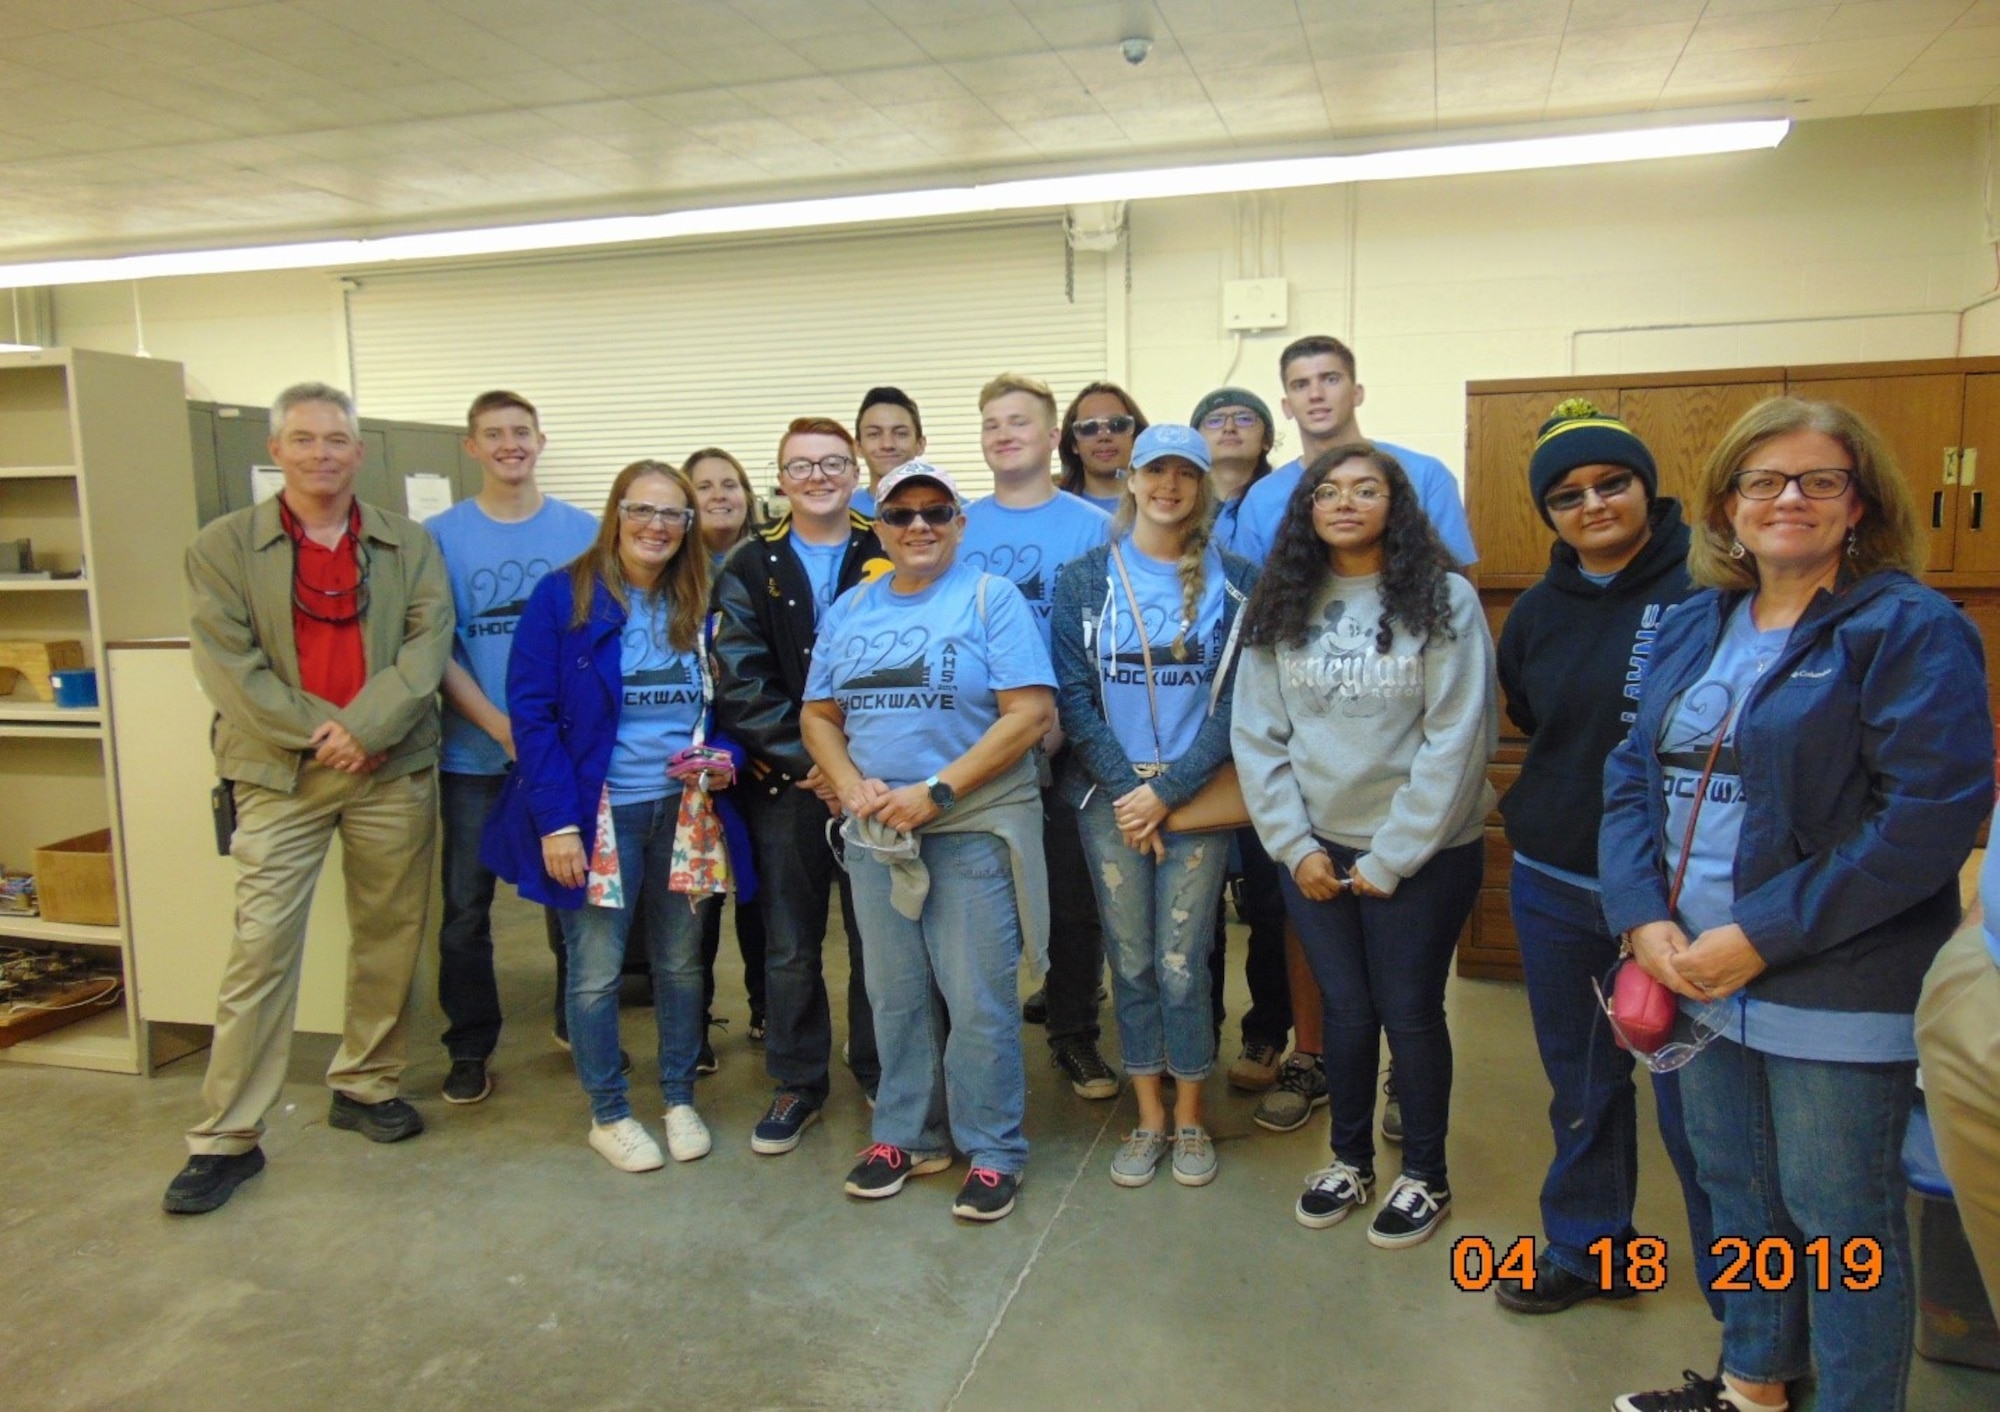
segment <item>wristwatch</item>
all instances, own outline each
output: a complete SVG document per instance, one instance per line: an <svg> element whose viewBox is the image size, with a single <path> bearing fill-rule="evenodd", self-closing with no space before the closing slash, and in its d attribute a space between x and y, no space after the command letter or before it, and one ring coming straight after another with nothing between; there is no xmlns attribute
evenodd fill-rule
<svg viewBox="0 0 2000 1412"><path fill-rule="evenodd" d="M942 812L948 812L957 802L955 792L952 787L933 774L923 782L927 788L931 801Z"/></svg>

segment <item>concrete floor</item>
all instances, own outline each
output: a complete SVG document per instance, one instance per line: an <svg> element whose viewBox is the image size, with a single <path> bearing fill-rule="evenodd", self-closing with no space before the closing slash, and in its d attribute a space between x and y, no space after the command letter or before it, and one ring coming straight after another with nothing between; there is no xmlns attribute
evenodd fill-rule
<svg viewBox="0 0 2000 1412"><path fill-rule="evenodd" d="M587 1111L566 1057L549 1042L550 965L537 916L510 900L500 908L503 993L514 1017L496 1059L499 1091L483 1106L452 1108L435 1098L445 1067L434 1016L421 1019L407 1089L432 1125L422 1138L385 1148L325 1126L328 1038L303 1037L265 1145L271 1166L219 1214L169 1219L157 1205L195 1111L204 1056L182 1060L150 1081L17 1067L0 1074L7 1138L0 1146L0 1406L11 1409L656 1408L1207 1408L1600 1409L1620 1390L1676 1384L1681 1368L1713 1366L1719 1337L1693 1287L1683 1220L1655 1137L1644 1151L1640 1228L1666 1232L1675 1249L1663 1294L1527 1320L1449 1282L1452 1239L1536 1233L1536 1194L1547 1154L1546 1097L1518 987L1459 981L1450 995L1459 1066L1452 1153L1456 1208L1440 1239L1400 1253L1368 1246L1362 1220L1308 1232L1290 1214L1302 1177L1326 1161L1325 1120L1280 1137L1251 1124L1252 1099L1209 1085L1222 1174L1210 1188L1115 1189L1105 1171L1133 1105L1077 1100L1049 1066L1040 1031L1028 1031L1030 1174L1015 1214L990 1228L956 1224L947 1212L964 1165L877 1204L844 1198L839 1181L867 1139L867 1110L856 1084L840 1073L825 1118L788 1157L755 1157L746 1138L768 1095L759 1052L745 1043L739 968L724 943L719 1072L699 1092L718 1145L706 1161L639 1176L616 1173L585 1147ZM1918 1361L1909 1402L1919 1412L1968 1412L2000 1406L2000 1376ZM640 1115L657 1115L648 1010L625 1011ZM1240 969L1232 967L1231 1013L1241 1013Z"/></svg>

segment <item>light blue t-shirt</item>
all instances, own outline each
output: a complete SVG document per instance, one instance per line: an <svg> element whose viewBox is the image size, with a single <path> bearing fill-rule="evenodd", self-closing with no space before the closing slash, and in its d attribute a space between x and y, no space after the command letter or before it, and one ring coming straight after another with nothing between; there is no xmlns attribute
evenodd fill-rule
<svg viewBox="0 0 2000 1412"><path fill-rule="evenodd" d="M1382 440L1373 444L1392 455L1404 469L1437 533L1460 566L1468 566L1478 559L1456 480L1440 460ZM1295 458L1258 481L1244 493L1228 548L1260 566L1267 560L1284 517L1286 506L1303 473L1302 462Z"/></svg>
<svg viewBox="0 0 2000 1412"><path fill-rule="evenodd" d="M663 597L644 599L635 596L621 639L621 697L617 733L607 777L614 806L656 800L679 791L679 784L668 779L665 772L669 758L691 743L693 730L703 711L697 652L675 650L668 637L670 607Z"/></svg>
<svg viewBox="0 0 2000 1412"><path fill-rule="evenodd" d="M960 564L1000 576L1014 584L1031 609L1045 655L1051 648L1055 584L1060 569L1072 560L1108 541L1112 517L1078 497L1059 492L1046 502L1028 509L1007 508L990 495L966 508L967 527L957 557Z"/></svg>
<svg viewBox="0 0 2000 1412"><path fill-rule="evenodd" d="M1666 801L1666 863L1670 879L1679 865L1693 800L1719 725L1727 716L1729 724L1697 816L1678 907L1679 919L1690 939L1733 921L1734 866L1746 805L1735 746L1741 704L1759 679L1783 654L1791 629L1757 630L1747 597L1731 614L1707 670L1675 702L1656 747L1663 770ZM1727 1014L1727 1037L1761 1053L1832 1062L1900 1062L1916 1060L1912 1015L1808 1009L1753 999L1742 992L1715 1009ZM1707 1019L1712 1008L1682 997L1682 1012Z"/></svg>
<svg viewBox="0 0 2000 1412"><path fill-rule="evenodd" d="M888 576L843 594L821 624L804 699L831 700L843 711L850 756L863 775L897 787L927 778L968 751L998 718L998 691L1055 684L1049 655L1022 594L998 576L987 576L984 619L977 600L981 573L961 557L945 574L915 594L896 594Z"/></svg>
<svg viewBox="0 0 2000 1412"><path fill-rule="evenodd" d="M1092 495L1086 492L1066 492L1085 502L1102 510L1108 515L1115 515L1122 500L1122 494L1107 496Z"/></svg>
<svg viewBox="0 0 2000 1412"><path fill-rule="evenodd" d="M427 520L424 527L440 548L450 582L456 616L454 655L497 709L506 711L506 669L516 626L530 591L545 574L566 564L590 546L598 532L598 521L586 512L551 497L527 520L510 523L493 520L470 498ZM503 775L510 765L501 745L447 702L444 709L440 770L451 774Z"/></svg>
<svg viewBox="0 0 2000 1412"><path fill-rule="evenodd" d="M837 596L837 586L841 564L850 546L847 537L831 545L821 545L808 542L794 530L788 539L805 570L812 590L816 623L822 618Z"/></svg>
<svg viewBox="0 0 2000 1412"><path fill-rule="evenodd" d="M1224 571L1220 551L1211 546L1203 563L1204 587L1192 620L1185 616L1178 564L1158 561L1138 550L1129 533L1117 543L1144 621L1153 667L1153 699L1148 696L1144 655L1122 579L1110 562L1100 602L1084 610L1084 639L1099 676L1107 721L1127 756L1134 763L1173 763L1187 752L1208 715L1210 691L1224 645ZM1173 642L1184 633L1183 656L1176 658ZM1157 702L1157 739L1151 706Z"/></svg>
<svg viewBox="0 0 2000 1412"><path fill-rule="evenodd" d="M873 492L866 485L856 489L849 504L853 510L871 519L877 517L877 506Z"/></svg>

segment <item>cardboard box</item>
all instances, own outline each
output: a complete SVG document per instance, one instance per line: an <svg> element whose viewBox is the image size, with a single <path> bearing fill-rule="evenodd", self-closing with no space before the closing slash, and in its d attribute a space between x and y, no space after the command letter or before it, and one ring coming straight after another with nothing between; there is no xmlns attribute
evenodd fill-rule
<svg viewBox="0 0 2000 1412"><path fill-rule="evenodd" d="M119 923L119 909L111 853L111 836L109 828L37 848L34 852L34 872L43 919L54 922L110 926Z"/></svg>

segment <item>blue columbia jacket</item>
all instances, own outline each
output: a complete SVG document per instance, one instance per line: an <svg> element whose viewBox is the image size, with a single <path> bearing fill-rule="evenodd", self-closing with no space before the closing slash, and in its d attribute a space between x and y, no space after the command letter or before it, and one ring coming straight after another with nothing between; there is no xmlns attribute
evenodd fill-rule
<svg viewBox="0 0 2000 1412"><path fill-rule="evenodd" d="M1735 736L1746 806L1735 864L1733 917L1769 968L1747 987L1755 999L1802 1008L1893 1013L1914 1011L1925 971L1961 916L1957 876L1994 801L1994 739L1980 638L1972 623L1943 597L1900 571L1884 570L1814 600L1792 631L1783 653L1749 690L1739 711ZM1664 775L1654 746L1677 699L1707 668L1741 592L1698 594L1667 614L1647 668L1636 723L1607 760L1599 855L1605 918L1614 934L1669 917Z"/></svg>
<svg viewBox="0 0 2000 1412"><path fill-rule="evenodd" d="M595 584L591 615L582 627L571 627L574 602L569 574L561 568L544 576L531 593L516 630L508 662L507 695L517 760L482 834L481 862L530 900L565 909L583 907L585 888L565 888L548 876L543 863L541 837L568 827L579 827L586 856L594 852L598 805L616 740L622 694L621 634L628 614L601 582ZM726 791L715 795L741 900L751 899L756 891L747 833ZM739 746L711 734L708 743L730 751L740 772L745 760Z"/></svg>

